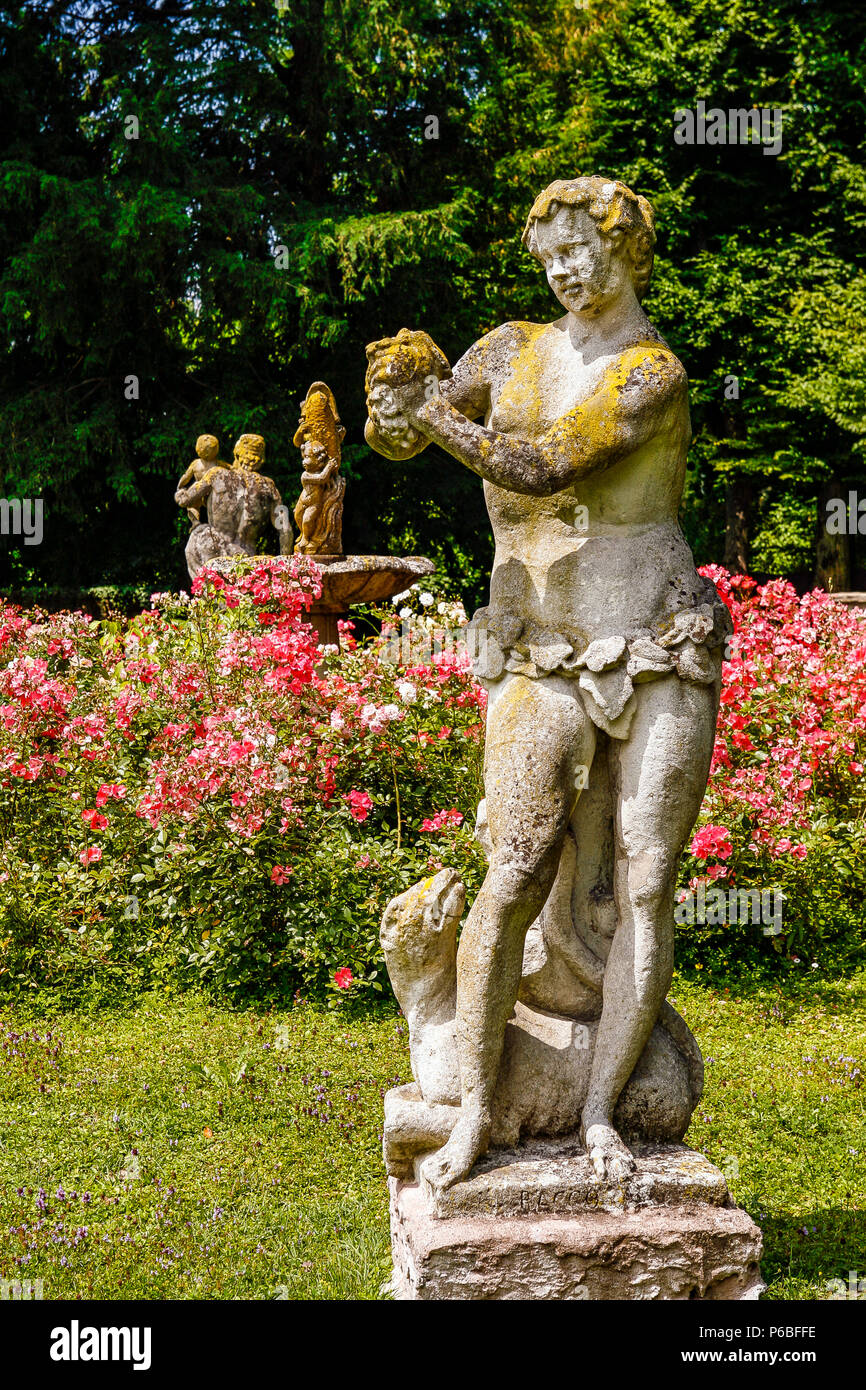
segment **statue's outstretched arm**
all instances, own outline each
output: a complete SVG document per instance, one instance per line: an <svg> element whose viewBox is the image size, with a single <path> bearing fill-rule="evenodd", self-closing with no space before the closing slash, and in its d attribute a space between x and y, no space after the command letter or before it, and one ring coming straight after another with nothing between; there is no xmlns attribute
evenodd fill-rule
<svg viewBox="0 0 866 1390"><path fill-rule="evenodd" d="M416 410L414 421L417 429L483 478L504 489L537 496L553 495L589 474L606 469L633 452L659 432L674 406L685 406L687 383L683 367L668 349L644 346L628 350L605 374L604 379L588 399L558 419L546 434L534 444L472 422L453 407L444 388Z"/></svg>

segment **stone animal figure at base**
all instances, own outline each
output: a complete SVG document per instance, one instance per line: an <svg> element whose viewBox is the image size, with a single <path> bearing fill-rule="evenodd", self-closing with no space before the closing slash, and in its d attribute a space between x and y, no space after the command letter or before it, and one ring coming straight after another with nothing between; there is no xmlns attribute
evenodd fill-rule
<svg viewBox="0 0 866 1390"><path fill-rule="evenodd" d="M457 929L465 901L465 889L454 869L444 869L393 899L384 913L380 937L391 982L409 1025L411 1066L415 1082L388 1091L385 1100L384 1152L386 1168L391 1177L411 1177L414 1158L445 1143L459 1118L460 1082L456 1032L457 968ZM522 1137L577 1133L587 1093L597 1032L597 1019L582 1022L518 1001L506 1028L502 1060L493 1102L491 1143L498 1147L514 1147ZM680 1141L702 1092L703 1070L699 1050L683 1019L667 1003L620 1098L615 1113L618 1130L630 1138L663 1142ZM541 990L536 962L529 951L525 962L534 990Z"/></svg>
<svg viewBox="0 0 866 1390"><path fill-rule="evenodd" d="M425 1178L440 1191L464 1178L490 1142L506 1032L520 991L526 939L549 898L574 816L602 759L611 793L605 815L612 851L609 901L614 921L602 963L595 1045L580 1128L591 1156L612 1177L634 1171L635 1160L614 1121L615 1109L659 1018L673 973L673 898L680 855L697 818L710 769L729 615L710 581L698 573L678 520L691 430L684 368L640 308L653 266L654 218L649 204L616 179L581 177L551 183L531 207L523 238L564 312L550 323L511 321L486 334L451 368L425 333L403 330L368 347L368 443L388 458L405 460L434 443L481 478L496 545L488 605L473 619L474 670L488 692L484 777L491 845L488 873L463 928L457 962L457 1040L461 1090L460 1115L446 1143L425 1161Z"/></svg>

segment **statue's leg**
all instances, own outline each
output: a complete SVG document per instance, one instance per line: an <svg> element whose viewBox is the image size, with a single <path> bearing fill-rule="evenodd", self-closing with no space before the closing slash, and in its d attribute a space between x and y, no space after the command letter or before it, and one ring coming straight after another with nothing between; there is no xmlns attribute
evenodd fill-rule
<svg viewBox="0 0 866 1390"><path fill-rule="evenodd" d="M447 1144L424 1163L425 1177L436 1186L447 1187L466 1175L488 1144L493 1094L499 1071L506 1025L517 998L526 932L545 903L556 874L564 834L583 779L577 777L577 768L590 766L595 746L595 730L572 683L559 677L542 682L515 675L497 692L488 712L485 772L485 791L492 848L487 875L463 929L457 958L457 1034L461 1081L461 1115Z"/></svg>
<svg viewBox="0 0 866 1390"><path fill-rule="evenodd" d="M609 753L615 808L615 860L614 887L618 921L605 972L603 1001L583 1122L584 1139L599 1177L621 1178L634 1168L634 1159L613 1128L612 1117L616 1102L642 1052L667 993L673 969L673 899L678 862L686 840L697 817L705 791L713 745L718 701L718 687L693 685L673 676L637 688L638 705L627 741L612 740Z"/></svg>

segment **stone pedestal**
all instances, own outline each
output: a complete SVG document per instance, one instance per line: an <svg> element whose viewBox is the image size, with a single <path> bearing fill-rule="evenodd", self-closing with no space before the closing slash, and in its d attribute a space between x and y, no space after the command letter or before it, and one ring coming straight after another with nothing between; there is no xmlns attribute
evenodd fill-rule
<svg viewBox="0 0 866 1390"><path fill-rule="evenodd" d="M438 1196L422 1181L390 1180L394 1296L399 1299L494 1300L757 1299L764 1286L760 1278L761 1232L748 1215L733 1204L723 1174L701 1155L682 1145L636 1145L637 1171L627 1182L610 1187L599 1180L578 1143L572 1140L535 1140L516 1150L493 1151L476 1165L469 1178Z"/></svg>

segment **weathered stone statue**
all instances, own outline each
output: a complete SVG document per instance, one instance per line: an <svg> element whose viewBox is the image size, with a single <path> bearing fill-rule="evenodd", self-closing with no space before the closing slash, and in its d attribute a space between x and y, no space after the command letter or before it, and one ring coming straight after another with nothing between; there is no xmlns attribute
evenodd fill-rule
<svg viewBox="0 0 866 1390"><path fill-rule="evenodd" d="M294 517L300 533L295 545L295 552L310 555L342 555L342 520L345 479L340 476L341 446L345 431L340 422L335 399L329 387L324 382L315 382L309 389L301 408L300 424L292 442L301 448L304 470L302 474L302 491L294 510Z"/></svg>
<svg viewBox="0 0 866 1390"><path fill-rule="evenodd" d="M213 435L202 435L196 441L196 456L185 471L178 483L178 491L189 487L191 483L200 481L211 468L231 466L219 457L219 440ZM200 521L200 512L198 508L191 507L187 509L187 514L193 526L198 525Z"/></svg>
<svg viewBox="0 0 866 1390"><path fill-rule="evenodd" d="M470 624L476 673L489 692L480 836L490 859L487 876L465 923L454 963L449 911L429 880L390 905L382 938L396 991L413 1026L413 1086L390 1093L386 1107L385 1158L394 1177L407 1177L415 1155L428 1153L418 1172L438 1217L480 1178L464 1181L487 1148L539 1135L572 1135L585 1146L600 1192L648 1193L639 1162L641 1141L681 1139L703 1086L700 1053L681 1016L665 1001L673 969L673 897L678 861L702 803L712 752L728 614L710 582L698 575L678 521L690 432L686 375L641 308L653 264L654 216L646 201L615 180L580 178L549 185L531 208L523 242L540 263L565 314L551 323L508 322L474 344L453 369L426 334L403 330L368 347L368 443L391 459L409 458L434 442L481 477L496 543L489 604Z"/></svg>
<svg viewBox="0 0 866 1390"><path fill-rule="evenodd" d="M195 464L184 475L175 494L175 502L182 507L197 510L202 501L207 503L207 522L195 525L189 537L185 552L190 579L194 579L204 566L219 556L254 554L259 539L266 525L271 523L280 533L281 553L290 553L290 535L287 509L282 505L279 492L273 480L259 474L265 458L265 441L260 435L244 434L235 443L233 462L230 468L216 462L216 453L199 454L199 458L210 465L189 487L184 485Z"/></svg>

